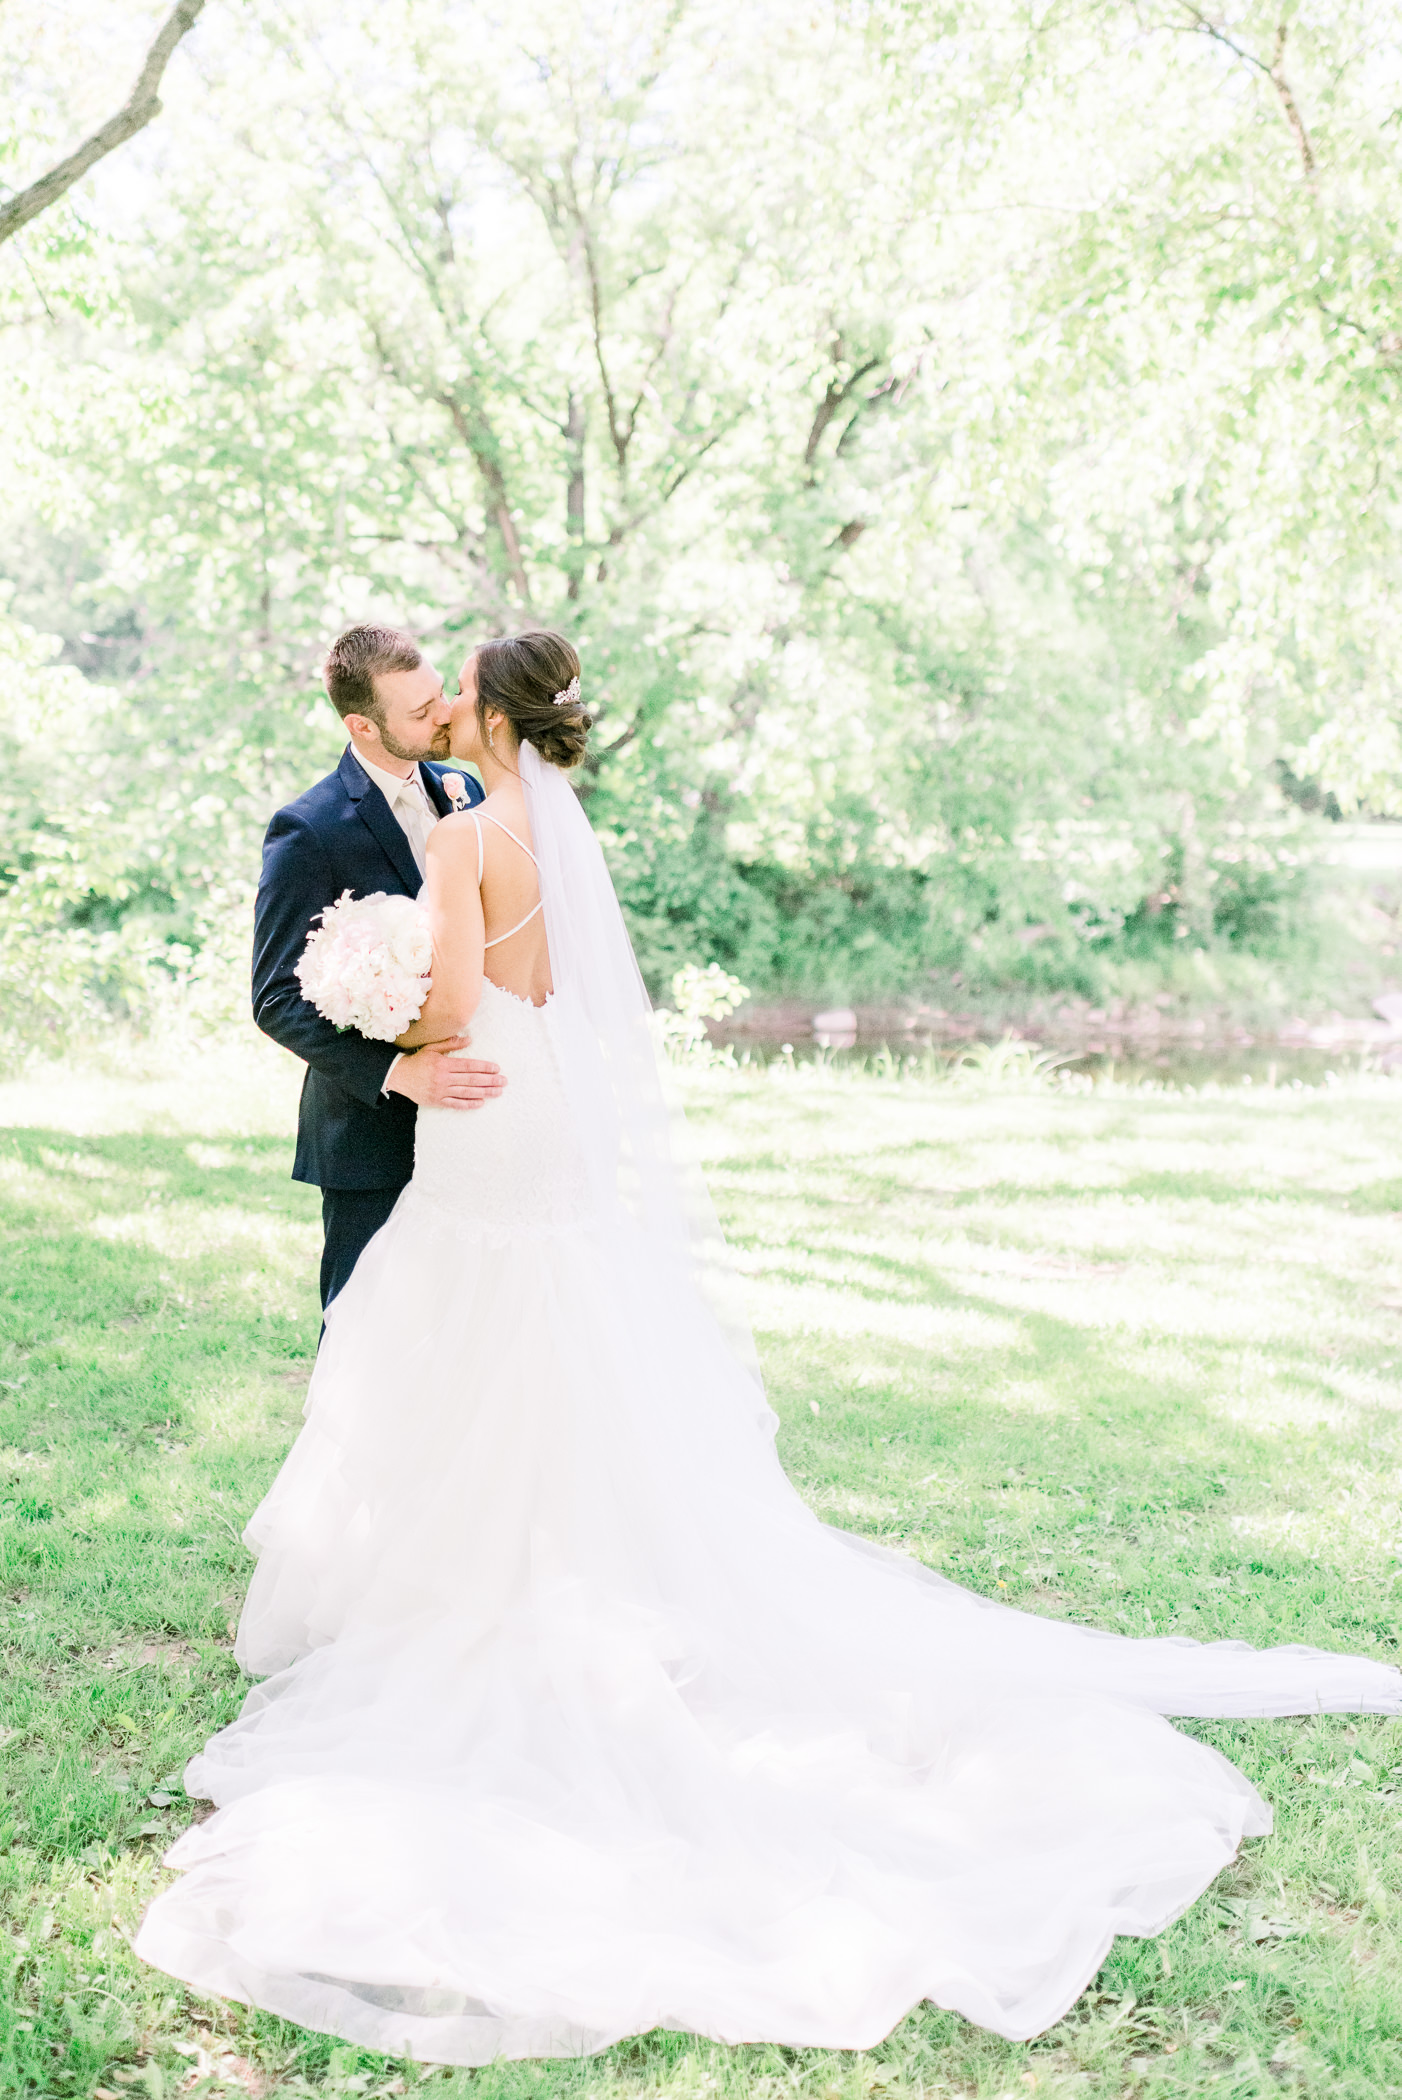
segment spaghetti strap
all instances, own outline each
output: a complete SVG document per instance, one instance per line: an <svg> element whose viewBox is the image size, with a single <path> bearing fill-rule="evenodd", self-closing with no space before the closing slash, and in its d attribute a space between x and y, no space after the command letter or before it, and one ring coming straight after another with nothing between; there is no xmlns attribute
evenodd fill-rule
<svg viewBox="0 0 1402 2100"><path fill-rule="evenodd" d="M484 951L502 943L521 930L543 910L543 900L538 900L527 915L508 931L484 943Z"/></svg>
<svg viewBox="0 0 1402 2100"><path fill-rule="evenodd" d="M517 845L532 861L538 868L538 863L532 850L520 839L516 833L494 816L484 810L480 813L482 818L492 823ZM479 824L479 842L481 837ZM479 821L474 816L474 822Z"/></svg>
<svg viewBox="0 0 1402 2100"><path fill-rule="evenodd" d="M522 920L502 934L484 942L484 951L502 943L520 931L543 910L543 898L540 898ZM538 863L533 852L511 829L490 813L483 811L481 817L492 823L518 846L538 868ZM479 866L478 881L480 890L483 871L483 838L478 815L474 812L473 821L477 829L479 853Z"/></svg>

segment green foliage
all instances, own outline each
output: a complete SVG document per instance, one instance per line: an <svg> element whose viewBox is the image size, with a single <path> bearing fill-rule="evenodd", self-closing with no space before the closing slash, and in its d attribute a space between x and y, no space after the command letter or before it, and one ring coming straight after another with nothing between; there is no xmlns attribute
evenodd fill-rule
<svg viewBox="0 0 1402 2100"><path fill-rule="evenodd" d="M506 22L472 0L259 0L207 16L174 62L161 127L0 257L13 354L0 378L6 487L0 546L13 612L116 697L82 747L115 792L102 860L7 833L0 857L26 877L0 914L31 915L12 1028L41 1035L79 1010L42 990L42 925L83 1012L135 1011L197 965L225 1004L263 819L335 750L315 666L331 632L367 612L412 623L450 675L472 638L543 620L577 640L599 726L586 788L655 990L686 962L719 964L762 992L1110 991L1200 956L1221 979L1291 956L1301 983L1340 948L1308 869L1332 811L1398 812L1398 349L1391 0L1161 9L1086 0L1048 12L1001 0L957 13L885 1L868 8L527 0ZM62 122L41 15L20 15L7 62L37 147ZM79 0L69 35L116 36L102 0Z"/></svg>
<svg viewBox="0 0 1402 2100"><path fill-rule="evenodd" d="M703 969L688 964L674 974L670 989L670 1005L657 1009L654 1023L661 1048L671 1062L693 1069L708 1069L735 1064L734 1046L715 1047L709 1040L705 1022L727 1018L750 997L747 987L712 963Z"/></svg>

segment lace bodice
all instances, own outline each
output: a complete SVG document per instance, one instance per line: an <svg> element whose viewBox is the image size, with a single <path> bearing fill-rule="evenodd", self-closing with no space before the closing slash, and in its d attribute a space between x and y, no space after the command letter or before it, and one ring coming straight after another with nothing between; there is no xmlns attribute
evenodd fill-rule
<svg viewBox="0 0 1402 2100"><path fill-rule="evenodd" d="M417 1123L415 1168L408 1199L434 1209L439 1227L464 1237L496 1241L577 1229L589 1209L584 1165L560 1071L553 1024L554 999L538 1008L486 980L478 1009L470 1025L471 1045L462 1055L497 1062L508 1082L500 1096L475 1110L420 1108Z"/></svg>

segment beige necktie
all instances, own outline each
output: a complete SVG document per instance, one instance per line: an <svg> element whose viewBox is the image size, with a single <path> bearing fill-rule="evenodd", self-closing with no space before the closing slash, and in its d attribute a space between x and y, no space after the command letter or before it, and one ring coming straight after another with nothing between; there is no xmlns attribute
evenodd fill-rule
<svg viewBox="0 0 1402 2100"><path fill-rule="evenodd" d="M426 845L429 832L437 821L437 814L431 808L417 771L404 782L394 804L394 813L404 831L421 876L426 874Z"/></svg>

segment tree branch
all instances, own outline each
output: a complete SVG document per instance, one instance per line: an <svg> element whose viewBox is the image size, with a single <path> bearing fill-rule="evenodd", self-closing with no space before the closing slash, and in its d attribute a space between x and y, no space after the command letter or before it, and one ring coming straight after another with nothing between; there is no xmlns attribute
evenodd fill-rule
<svg viewBox="0 0 1402 2100"><path fill-rule="evenodd" d="M497 449L495 437L480 407L464 403L453 387L447 387L437 396L475 463L486 492L488 513L500 538L507 571L521 606L529 608L531 600L530 586Z"/></svg>
<svg viewBox="0 0 1402 2100"><path fill-rule="evenodd" d="M704 456L736 427L741 418L742 411L729 418L701 443L663 486L657 508L669 501L694 470Z"/></svg>
<svg viewBox="0 0 1402 2100"><path fill-rule="evenodd" d="M607 553L623 544L630 534L660 510L681 487L705 455L737 427L746 410L739 410L709 435L658 489L650 500L636 506L611 527L596 574L596 581L603 582L607 574Z"/></svg>
<svg viewBox="0 0 1402 2100"><path fill-rule="evenodd" d="M1275 49L1268 75L1276 89L1288 122L1295 137L1307 181L1313 183L1315 176L1315 162L1311 141L1288 82L1284 75L1282 62L1288 31L1287 24L1283 21L1278 25Z"/></svg>
<svg viewBox="0 0 1402 2100"><path fill-rule="evenodd" d="M579 222L580 236L589 298L592 340L603 393L610 436L615 453L620 480L626 480L628 450L632 431L623 427L616 395L606 362L603 338L603 301L598 269L590 233L581 216Z"/></svg>
<svg viewBox="0 0 1402 2100"><path fill-rule="evenodd" d="M1288 22L1278 23L1274 51L1269 65L1239 44L1206 16L1189 0L1181 0L1197 30L1220 43L1240 60L1253 67L1272 82L1296 142L1307 182L1313 185L1316 178L1316 164L1309 135L1283 68L1283 58L1288 35Z"/></svg>
<svg viewBox="0 0 1402 2100"><path fill-rule="evenodd" d="M850 377L843 383L835 379L829 382L823 401L819 404L814 416L804 454L804 464L811 476L814 472L819 445L826 430L863 378L880 364L879 358L870 357L855 369Z"/></svg>
<svg viewBox="0 0 1402 2100"><path fill-rule="evenodd" d="M1187 12L1193 19L1194 25L1200 32L1221 43L1238 58L1270 77L1270 69L1264 62L1238 44L1188 0L1182 0Z"/></svg>
<svg viewBox="0 0 1402 2100"><path fill-rule="evenodd" d="M125 106L72 153L28 187L0 205L0 243L5 242L66 193L94 165L145 127L161 110L158 90L170 57L201 11L205 0L178 0L150 47L139 78Z"/></svg>
<svg viewBox="0 0 1402 2100"><path fill-rule="evenodd" d="M635 741L642 727L642 712L639 711L627 728L610 744L598 748L597 763L614 756Z"/></svg>
<svg viewBox="0 0 1402 2100"><path fill-rule="evenodd" d="M1317 310L1338 326L1349 330L1370 344L1384 363L1395 367L1402 356L1402 333L1395 331L1380 331L1356 320L1348 314L1330 306L1317 296L1312 300Z"/></svg>
<svg viewBox="0 0 1402 2100"><path fill-rule="evenodd" d="M582 586L586 513L586 467L585 446L587 431L587 416L583 399L570 389L564 433L566 439L568 475L566 493L567 562L568 570L567 596L572 601L578 599Z"/></svg>

